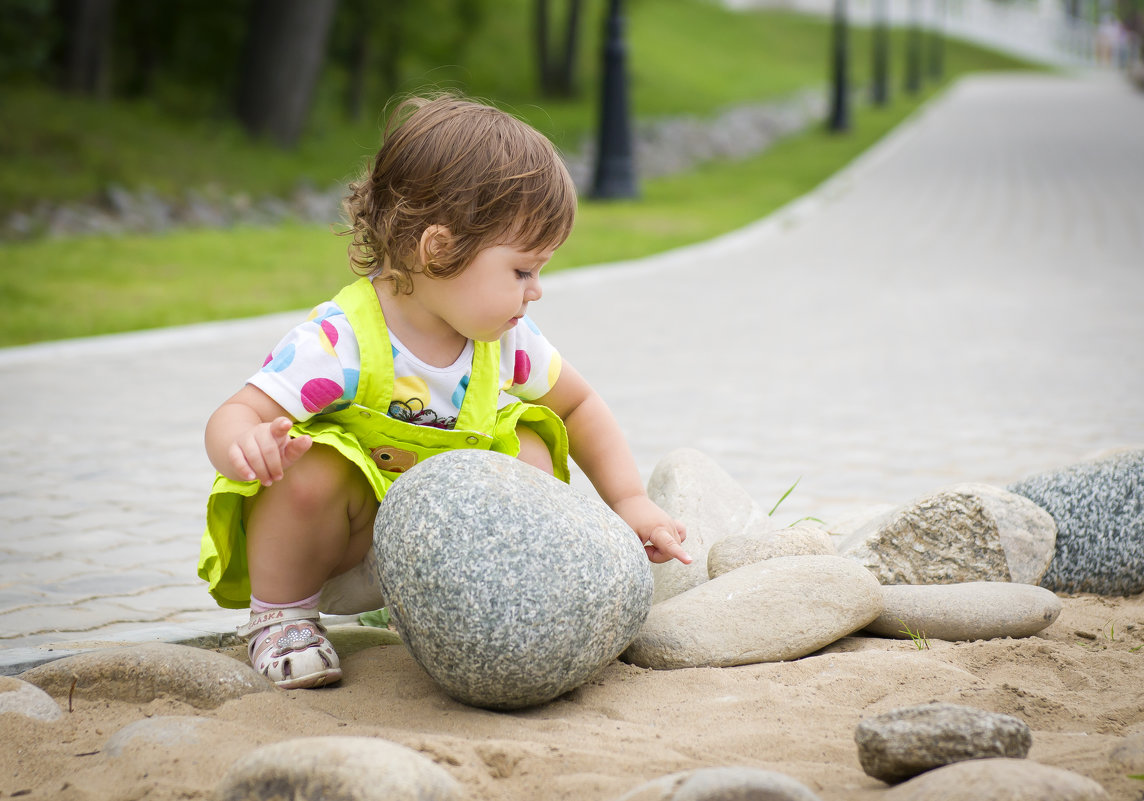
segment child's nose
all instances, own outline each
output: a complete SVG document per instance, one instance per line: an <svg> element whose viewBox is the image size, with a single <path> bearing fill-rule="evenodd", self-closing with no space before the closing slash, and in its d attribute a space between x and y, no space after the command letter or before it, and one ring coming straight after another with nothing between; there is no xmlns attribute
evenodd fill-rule
<svg viewBox="0 0 1144 801"><path fill-rule="evenodd" d="M539 278L534 278L529 283L525 296L527 300L532 301L538 300L542 297L543 292Z"/></svg>

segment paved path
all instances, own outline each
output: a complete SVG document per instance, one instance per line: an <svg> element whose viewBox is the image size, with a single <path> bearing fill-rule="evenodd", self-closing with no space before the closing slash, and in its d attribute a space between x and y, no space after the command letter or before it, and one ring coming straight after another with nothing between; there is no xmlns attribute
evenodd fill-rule
<svg viewBox="0 0 1144 801"><path fill-rule="evenodd" d="M798 477L802 483L777 515L788 520L810 513L828 519L864 505L899 502L958 481L1005 483L1115 447L1144 445L1144 96L1113 77L1060 78L1033 75L966 79L819 192L750 228L712 242L638 262L553 276L534 315L547 333L608 398L627 430L645 476L674 447L693 447L712 455L767 508ZM91 643L231 630L246 614L215 609L194 571L210 469L201 448L201 428L212 409L242 382L297 314L271 318L0 351L0 667L5 672Z"/></svg>

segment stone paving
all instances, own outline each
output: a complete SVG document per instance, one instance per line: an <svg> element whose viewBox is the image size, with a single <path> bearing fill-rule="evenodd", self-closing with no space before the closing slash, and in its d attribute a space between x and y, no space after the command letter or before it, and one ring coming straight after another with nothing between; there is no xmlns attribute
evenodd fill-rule
<svg viewBox="0 0 1144 801"><path fill-rule="evenodd" d="M1144 446L1144 97L1115 76L1005 75L965 79L823 188L755 225L714 241L648 259L551 276L533 316L553 341L608 399L627 432L645 479L659 459L679 446L698 448L725 467L767 509L798 478L801 484L775 515L783 523L808 514L828 519L869 504L896 503L963 480L1000 484L1118 447ZM0 673L12 673L62 653L115 641L214 639L246 619L245 612L217 609L194 573L211 471L201 445L205 419L259 364L298 313L258 319L2 350L0 365Z"/></svg>

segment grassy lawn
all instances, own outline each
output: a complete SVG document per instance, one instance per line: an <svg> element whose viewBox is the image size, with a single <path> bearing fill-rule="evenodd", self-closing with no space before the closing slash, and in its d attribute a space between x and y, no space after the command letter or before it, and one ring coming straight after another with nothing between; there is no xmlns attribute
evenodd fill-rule
<svg viewBox="0 0 1144 801"><path fill-rule="evenodd" d="M287 225L279 227L176 231L160 235L72 238L0 245L0 346L259 314L312 306L352 279L345 257L346 240L322 226ZM299 149L291 154L245 140L237 130L217 121L190 123L137 104L99 105L28 88L7 93L0 107L0 212L42 199L81 199L110 182L174 193L187 186L215 186L225 191L286 192L302 178L321 185L346 179L377 144L377 121L355 126L322 114ZM909 99L896 90L891 107L877 110L858 102L851 134L835 137L817 127L781 142L763 154L743 161L706 164L685 174L644 182L639 201L582 202L576 229L549 269L554 270L643 256L717 236L755 220L814 188L885 134L941 87L931 85L924 94ZM706 114L735 103L754 102L825 83L828 28L824 21L776 12L739 15L693 0L633 2L630 17L633 105L641 117L681 113ZM473 56L465 89L510 108L564 144L580 141L592 128L594 113L588 100L537 105L511 60ZM1022 63L963 44L946 43L946 81L964 72L1029 68ZM503 56L519 22L504 14L482 36L483 51ZM854 32L855 84L863 83L869 61L867 31ZM894 56L902 53L902 32L897 31Z"/></svg>

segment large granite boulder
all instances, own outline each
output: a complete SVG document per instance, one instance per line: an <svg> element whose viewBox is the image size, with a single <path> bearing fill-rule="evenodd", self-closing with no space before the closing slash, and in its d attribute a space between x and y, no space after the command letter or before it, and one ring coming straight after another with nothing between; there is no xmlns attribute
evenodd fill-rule
<svg viewBox="0 0 1144 801"><path fill-rule="evenodd" d="M653 603L657 603L694 587L708 580L707 561L708 552L715 543L726 537L740 534L748 529L765 530L770 527L770 521L744 489L711 458L692 448L682 448L671 452L657 464L649 480L647 489L649 497L666 512L686 526L687 536L684 547L693 560L689 566L675 560L651 566L654 583Z"/></svg>
<svg viewBox="0 0 1144 801"><path fill-rule="evenodd" d="M887 585L882 587L884 609L880 616L866 627L866 631L879 636L904 639L914 634L933 639L952 641L982 640L1004 637L1028 637L1051 625L1061 613L1062 602L1055 594L1041 587L1005 582L970 582L950 585Z"/></svg>
<svg viewBox="0 0 1144 801"><path fill-rule="evenodd" d="M623 655L624 660L647 668L666 669L707 666L724 667L751 663L785 661L805 656L865 626L878 616L882 607L881 588L871 574L857 563L837 556L810 555L773 558L734 570L653 606L640 632Z"/></svg>
<svg viewBox="0 0 1144 801"><path fill-rule="evenodd" d="M1144 450L1133 450L1039 474L1010 486L1009 490L1034 502L1051 516L1057 527L1055 555L1039 584L1056 592L1131 595L1144 591Z"/></svg>
<svg viewBox="0 0 1144 801"><path fill-rule="evenodd" d="M102 649L70 656L35 667L21 674L20 678L39 687L54 697L94 698L135 702L147 702L159 697L173 698L200 709L213 709L232 699L252 693L278 691L275 685L248 665L216 652L188 646L165 643L148 643L140 645Z"/></svg>
<svg viewBox="0 0 1144 801"><path fill-rule="evenodd" d="M506 710L543 703L577 687L620 654L638 631L649 609L653 583L645 554L633 531L601 501L584 496L558 480L504 454L467 450L444 453L419 464L396 481L377 512L374 535L381 588L401 637L413 657L450 696L471 705Z"/></svg>
<svg viewBox="0 0 1144 801"><path fill-rule="evenodd" d="M886 801L981 801L985 799L1004 799L1008 801L1109 801L1109 795L1099 783L1073 772L1023 759L991 758L958 762L927 772L893 788L885 794Z"/></svg>
<svg viewBox="0 0 1144 801"><path fill-rule="evenodd" d="M442 768L425 756L407 747L375 737L326 736L293 739L258 748L238 760L228 769L215 789L216 801L331 801L335 799L353 799L357 801L461 801L461 786Z"/></svg>
<svg viewBox="0 0 1144 801"><path fill-rule="evenodd" d="M944 703L931 703L918 706L903 708L862 720L856 728L855 737L860 765L868 775L886 782L898 782L935 768L966 760L990 758L1025 758L1031 746L1033 736L1028 726L1017 718L970 707Z"/></svg>
<svg viewBox="0 0 1144 801"><path fill-rule="evenodd" d="M882 584L945 584L978 581L1010 581L1038 585L1052 558L1057 528L1048 514L1025 498L985 484L964 484L930 494L874 520L847 537L839 546L839 553L856 560L871 570Z"/></svg>

